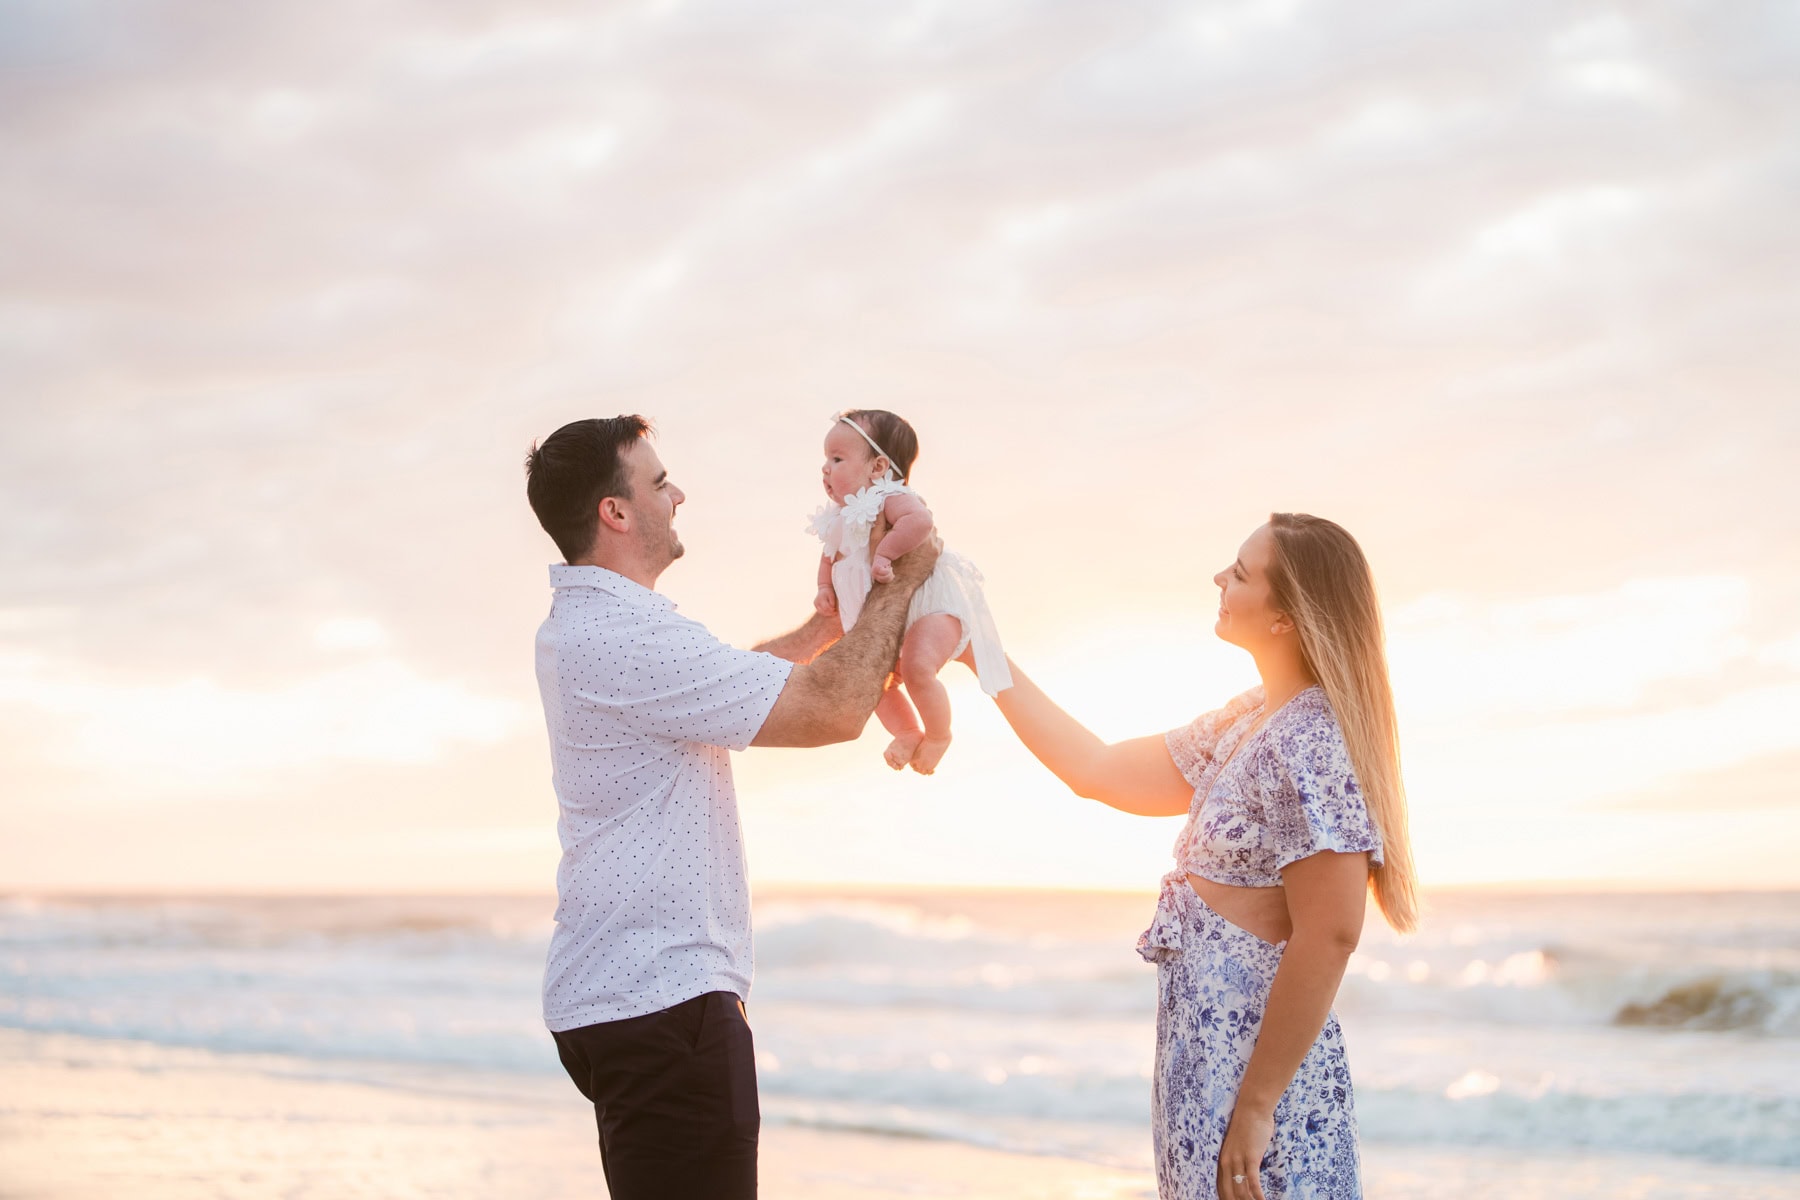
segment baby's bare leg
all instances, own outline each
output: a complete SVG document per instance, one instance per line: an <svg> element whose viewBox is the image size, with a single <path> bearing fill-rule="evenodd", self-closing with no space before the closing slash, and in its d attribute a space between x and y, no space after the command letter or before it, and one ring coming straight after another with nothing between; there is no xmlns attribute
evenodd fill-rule
<svg viewBox="0 0 1800 1200"><path fill-rule="evenodd" d="M955 654L962 637L961 619L949 614L938 613L921 618L906 633L900 656L900 673L908 695L923 722L924 735L911 759L912 768L923 775L932 773L951 743L951 711L946 690L936 676Z"/></svg>
<svg viewBox="0 0 1800 1200"><path fill-rule="evenodd" d="M902 770L911 760L920 743L925 736L912 704L896 683L885 690L875 709L876 714L884 728L895 736L884 754L885 761L895 770Z"/></svg>

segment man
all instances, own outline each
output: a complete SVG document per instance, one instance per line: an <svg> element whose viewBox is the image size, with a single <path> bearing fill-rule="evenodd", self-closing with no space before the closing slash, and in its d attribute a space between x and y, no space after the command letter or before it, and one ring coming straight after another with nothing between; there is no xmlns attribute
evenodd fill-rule
<svg viewBox="0 0 1800 1200"><path fill-rule="evenodd" d="M553 605L537 636L537 673L549 731L563 855L558 872L559 902L544 982L544 1015L567 1071L595 1108L604 1173L613 1200L690 1197L723 1200L755 1196L759 1117L752 1043L744 1007L752 972L749 897L728 751L758 746L817 746L858 737L896 660L910 596L933 568L936 539L896 561L894 582L875 585L855 627L840 638L837 619L816 614L803 627L749 651L727 647L654 590L659 575L684 552L672 520L684 498L654 452L642 417L623 416L569 423L533 448L527 464L529 502L566 561L550 568Z"/></svg>

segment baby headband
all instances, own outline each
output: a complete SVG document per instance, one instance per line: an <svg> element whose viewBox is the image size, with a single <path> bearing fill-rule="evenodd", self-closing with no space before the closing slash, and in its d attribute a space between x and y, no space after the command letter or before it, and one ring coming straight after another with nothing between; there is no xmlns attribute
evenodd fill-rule
<svg viewBox="0 0 1800 1200"><path fill-rule="evenodd" d="M888 458L889 464L888 472L890 476L898 478L898 473L892 456L887 454L871 436L859 425L842 412L836 415L836 420L850 425L868 444L877 456Z"/></svg>

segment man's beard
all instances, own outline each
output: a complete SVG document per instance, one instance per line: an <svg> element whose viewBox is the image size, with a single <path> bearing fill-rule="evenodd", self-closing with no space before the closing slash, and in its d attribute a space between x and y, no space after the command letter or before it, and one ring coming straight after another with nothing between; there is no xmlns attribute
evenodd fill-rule
<svg viewBox="0 0 1800 1200"><path fill-rule="evenodd" d="M659 550L662 556L661 565L664 567L683 556L685 549L679 537L671 527L664 527L662 539L654 538L653 531L641 528L638 533L638 543L646 558L653 558Z"/></svg>

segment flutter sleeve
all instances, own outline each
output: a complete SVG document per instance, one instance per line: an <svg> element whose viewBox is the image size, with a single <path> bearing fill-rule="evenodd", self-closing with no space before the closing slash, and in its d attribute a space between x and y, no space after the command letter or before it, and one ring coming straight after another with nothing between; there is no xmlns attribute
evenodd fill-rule
<svg viewBox="0 0 1800 1200"><path fill-rule="evenodd" d="M1199 787L1202 777L1212 761L1214 749L1223 733L1263 700L1263 688L1256 687L1235 698L1222 708L1203 714L1188 724L1169 731L1164 737L1172 760L1184 778L1194 787Z"/></svg>
<svg viewBox="0 0 1800 1200"><path fill-rule="evenodd" d="M1371 863L1382 862L1381 839L1371 820L1343 736L1328 703L1320 699L1315 707L1273 733L1272 753L1264 757L1265 822L1278 870L1320 852L1371 853Z"/></svg>

